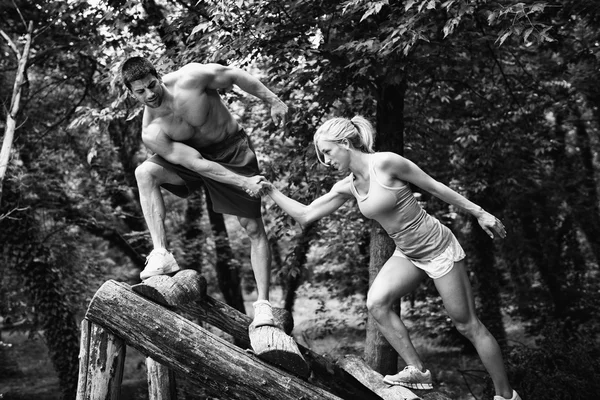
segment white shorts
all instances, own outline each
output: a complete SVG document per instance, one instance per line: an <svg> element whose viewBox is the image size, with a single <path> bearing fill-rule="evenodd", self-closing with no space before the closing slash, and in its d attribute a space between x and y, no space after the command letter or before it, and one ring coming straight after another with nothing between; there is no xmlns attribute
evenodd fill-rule
<svg viewBox="0 0 600 400"><path fill-rule="evenodd" d="M465 258L465 253L457 239L453 236L451 243L440 255L430 260L417 260L411 259L404 254L400 249L396 248L396 249L392 256L396 256L410 260L416 267L425 271L427 275L433 279L437 279L442 277L451 271L455 263Z"/></svg>

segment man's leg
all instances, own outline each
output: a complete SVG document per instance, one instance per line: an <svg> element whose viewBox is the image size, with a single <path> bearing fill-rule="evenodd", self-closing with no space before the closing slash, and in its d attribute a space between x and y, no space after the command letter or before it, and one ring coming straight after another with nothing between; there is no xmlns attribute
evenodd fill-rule
<svg viewBox="0 0 600 400"><path fill-rule="evenodd" d="M239 222L248 235L251 243L251 263L256 282L257 292L257 300L254 304L255 313L253 324L255 327L265 325L274 325L271 307L269 300L269 292L271 265L271 252L262 218L252 219L250 218L238 217Z"/></svg>
<svg viewBox="0 0 600 400"><path fill-rule="evenodd" d="M183 181L176 173L165 168L153 162L146 161L136 168L135 174L140 195L140 200L142 211L150 233L154 248L147 259L145 268L140 275L142 280L154 275L158 275L172 273L178 271L179 267L173 256L167 249L167 241L164 223L166 214L163 197L161 192L160 185L167 183L178 185L184 185Z"/></svg>

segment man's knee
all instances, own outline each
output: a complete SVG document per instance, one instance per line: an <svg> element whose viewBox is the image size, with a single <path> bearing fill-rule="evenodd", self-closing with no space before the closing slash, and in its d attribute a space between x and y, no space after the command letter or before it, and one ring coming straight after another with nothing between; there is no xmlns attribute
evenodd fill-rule
<svg viewBox="0 0 600 400"><path fill-rule="evenodd" d="M238 219L242 227L246 232L251 239L255 239L266 238L266 233L261 219L256 219L240 217Z"/></svg>
<svg viewBox="0 0 600 400"><path fill-rule="evenodd" d="M146 184L153 181L155 179L154 174L154 169L152 163L148 162L144 162L138 166L135 170L135 176L139 186L141 184Z"/></svg>

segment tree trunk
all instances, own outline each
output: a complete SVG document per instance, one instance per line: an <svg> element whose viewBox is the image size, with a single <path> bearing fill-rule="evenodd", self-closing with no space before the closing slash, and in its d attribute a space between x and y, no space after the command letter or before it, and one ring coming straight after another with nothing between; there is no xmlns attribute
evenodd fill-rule
<svg viewBox="0 0 600 400"><path fill-rule="evenodd" d="M234 259L232 250L230 245L223 215L214 212L212 206L212 202L207 190L205 192L206 203L216 248L216 265L215 265L219 287L224 297L226 303L242 313L245 313L245 307L242 292L239 265Z"/></svg>
<svg viewBox="0 0 600 400"><path fill-rule="evenodd" d="M16 119L20 108L21 90L21 86L23 83L32 40L33 28L33 21L29 21L24 49L22 54L19 54L17 47L7 35L0 29L0 33L5 39L16 55L19 61L12 94L11 105L7 117L5 132L2 147L0 151L0 203L1 205L3 183L8 164L10 160L10 156L16 127Z"/></svg>
<svg viewBox="0 0 600 400"><path fill-rule="evenodd" d="M296 237L296 244L293 250L293 255L288 258L288 265L286 277L286 292L285 296L284 309L291 313L292 312L296 296L296 292L303 278L303 272L305 268L307 257L311 242L314 237L315 229L316 224L310 224L298 235Z"/></svg>
<svg viewBox="0 0 600 400"><path fill-rule="evenodd" d="M205 246L206 235L201 228L200 222L204 212L204 204L202 192L194 190L186 200L185 222L182 228L184 240L182 244L184 248L185 253L182 267L192 269L201 272L203 256L203 249Z"/></svg>
<svg viewBox="0 0 600 400"><path fill-rule="evenodd" d="M390 374L395 374L397 370L398 355L385 338L379 331L373 318L369 313L367 323L367 328L365 352L365 360L372 369L383 375ZM393 241L378 223L373 220L371 228L371 242L369 272L369 287L377 275L381 267L393 253L395 247ZM392 307L396 313L400 314L400 300Z"/></svg>
<svg viewBox="0 0 600 400"><path fill-rule="evenodd" d="M403 155L404 137L404 125L403 121L404 99L406 88L406 81L398 85L381 85L378 99L376 128L378 133L376 139L376 151L392 151ZM383 374L397 373L397 354L381 334L370 314L367 321L367 335L365 347L365 361L376 371ZM377 222L373 222L371 229L369 275L369 285L373 282L383 264L393 253L395 246L393 242ZM399 314L400 308L400 300L394 308Z"/></svg>
<svg viewBox="0 0 600 400"><path fill-rule="evenodd" d="M476 225L470 234L472 246L471 253L467 259L476 279L473 286L475 294L476 292L480 301L480 307L478 310L478 317L501 345L506 345L506 332L504 327L501 309L501 301L499 283L501 277L495 265L495 248L493 240L489 237L485 231Z"/></svg>

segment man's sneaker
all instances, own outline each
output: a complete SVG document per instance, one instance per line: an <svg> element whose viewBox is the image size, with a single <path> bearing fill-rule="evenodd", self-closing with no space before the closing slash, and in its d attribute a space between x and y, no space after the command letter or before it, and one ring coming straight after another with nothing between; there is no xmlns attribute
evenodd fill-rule
<svg viewBox="0 0 600 400"><path fill-rule="evenodd" d="M424 372L411 365L407 366L401 371L394 375L386 375L383 380L386 383L392 385L398 385L413 389L427 389L433 389L431 373L428 369Z"/></svg>
<svg viewBox="0 0 600 400"><path fill-rule="evenodd" d="M152 276L170 274L175 273L181 269L171 253L165 249L155 249L147 256L144 270L139 274L142 281Z"/></svg>
<svg viewBox="0 0 600 400"><path fill-rule="evenodd" d="M262 326L274 326L274 320L272 310L272 306L268 300L259 300L253 303L254 313L254 319L251 325L256 328Z"/></svg>
<svg viewBox="0 0 600 400"><path fill-rule="evenodd" d="M497 396L499 395L494 396L494 400L521 400L521 398L516 391L513 390L513 393L511 398L510 399L502 397L503 396Z"/></svg>

